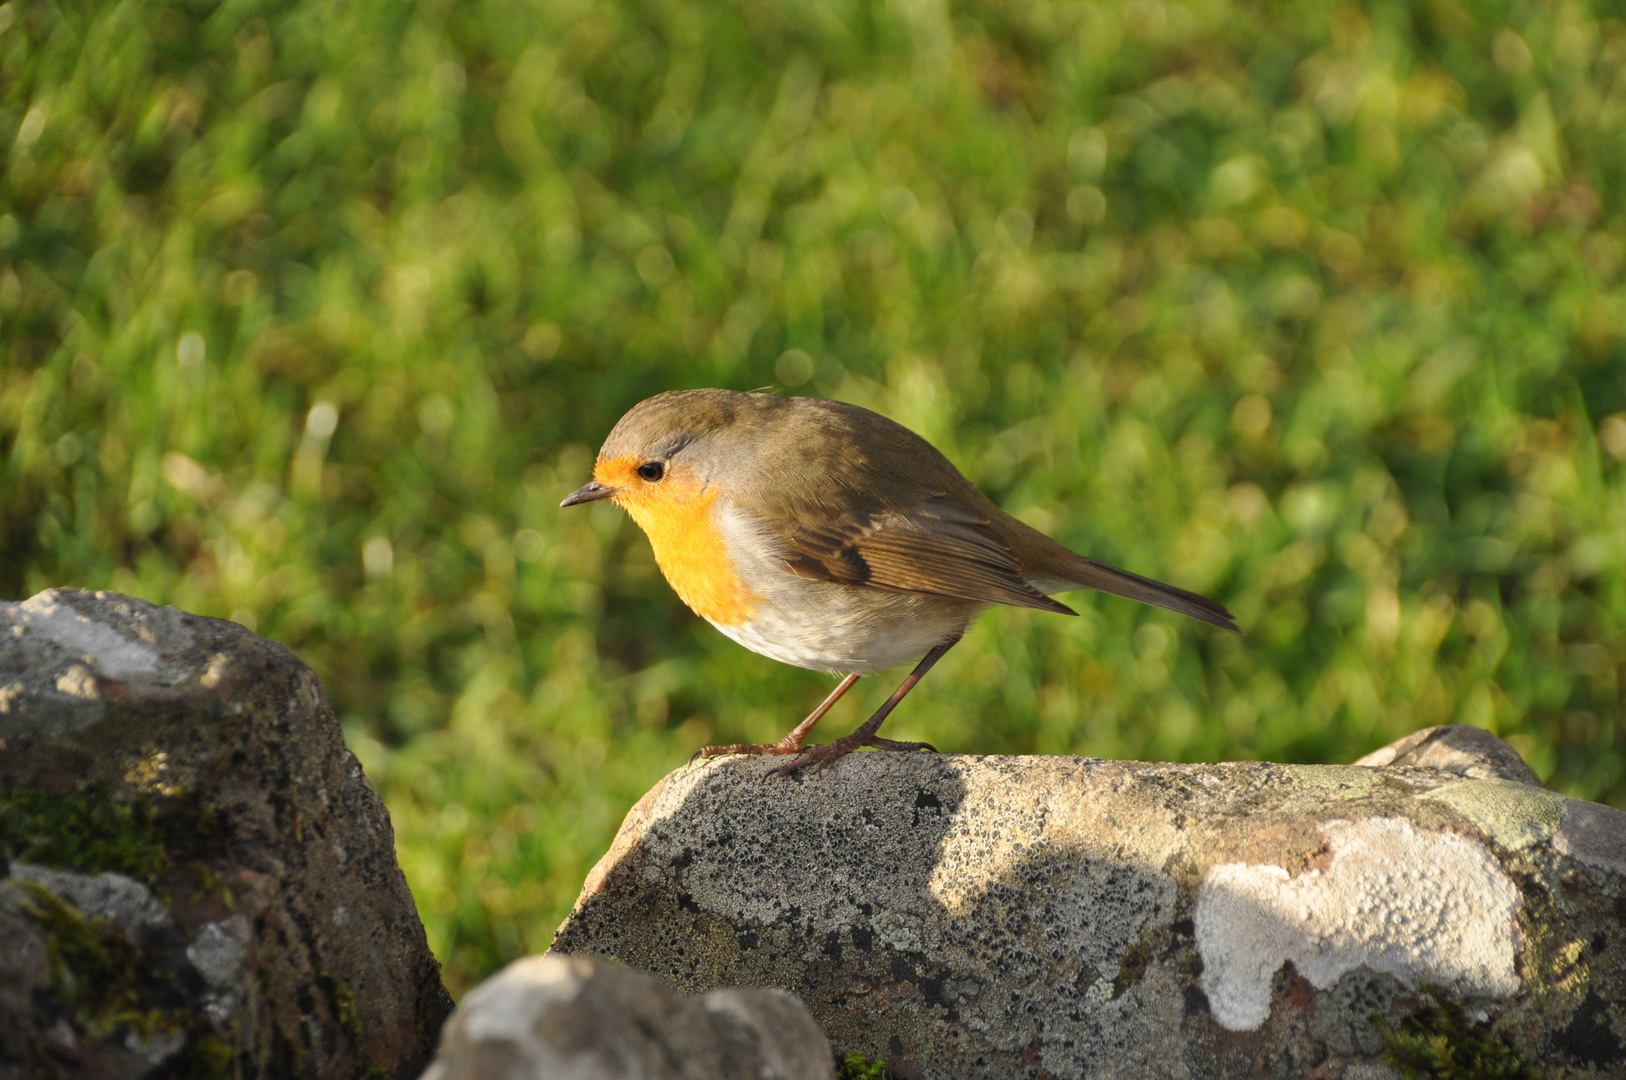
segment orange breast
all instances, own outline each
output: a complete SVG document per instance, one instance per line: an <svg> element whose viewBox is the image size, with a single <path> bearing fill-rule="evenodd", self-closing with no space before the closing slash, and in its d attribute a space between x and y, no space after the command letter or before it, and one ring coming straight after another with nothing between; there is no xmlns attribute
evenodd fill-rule
<svg viewBox="0 0 1626 1080"><path fill-rule="evenodd" d="M621 489L614 498L649 537L658 566L681 599L698 614L716 624L733 627L747 621L759 596L750 590L736 574L722 533L713 520L713 509L720 492L706 489L688 471L674 465L659 484L649 484L636 477L637 460L623 458L600 462L595 469L595 479Z"/></svg>

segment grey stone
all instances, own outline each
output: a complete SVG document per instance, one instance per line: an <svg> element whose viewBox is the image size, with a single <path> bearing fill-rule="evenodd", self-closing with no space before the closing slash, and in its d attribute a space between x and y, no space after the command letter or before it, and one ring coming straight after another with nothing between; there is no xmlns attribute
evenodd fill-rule
<svg viewBox="0 0 1626 1080"><path fill-rule="evenodd" d="M52 869L15 861L10 864L8 876L13 880L32 882L43 886L69 902L88 918L104 918L114 923L134 940L170 921L168 913L145 885L121 874L106 872L93 875Z"/></svg>
<svg viewBox="0 0 1626 1080"><path fill-rule="evenodd" d="M1556 850L1582 863L1618 877L1626 877L1626 813L1612 807L1570 799L1565 801L1565 812L1553 844Z"/></svg>
<svg viewBox="0 0 1626 1080"><path fill-rule="evenodd" d="M1372 1014L1389 1015L1396 998L1406 992L1404 985L1391 976L1361 966L1342 976L1324 993L1315 995L1311 1005L1310 1033L1336 1055L1362 1057L1378 1054L1382 1048L1381 1039L1371 1020Z"/></svg>
<svg viewBox="0 0 1626 1080"><path fill-rule="evenodd" d="M315 677L291 652L240 627L113 594L54 589L23 603L0 603L0 813L11 827L1 833L0 870L0 1080L33 1076L243 1075L305 1077L416 1077L451 1006L398 864L388 814L347 748Z"/></svg>
<svg viewBox="0 0 1626 1080"><path fill-rule="evenodd" d="M635 805L556 936L555 952L601 954L654 973L685 995L731 985L780 986L804 999L837 1051L881 1059L903 1080L1004 1078L1389 1076L1372 1012L1394 1022L1424 1002L1424 984L1456 998L1554 1077L1626 1072L1619 1021L1626 1005L1626 940L1617 915L1626 884L1605 833L1616 811L1569 804L1538 786L1510 783L1504 754L1475 740L1434 741L1430 761L1441 766L1166 765L1048 757L1008 758L876 753L849 755L824 772L771 778L772 760L727 758L678 769Z"/></svg>
<svg viewBox="0 0 1626 1080"><path fill-rule="evenodd" d="M1353 1061L1343 1071L1339 1080L1403 1080L1401 1072L1379 1062Z"/></svg>
<svg viewBox="0 0 1626 1080"><path fill-rule="evenodd" d="M212 988L230 991L240 980L249 945L252 939L252 927L242 915L234 915L224 920L205 924L186 948L186 958Z"/></svg>
<svg viewBox="0 0 1626 1080"><path fill-rule="evenodd" d="M1358 766L1413 765L1455 773L1469 779L1500 779L1539 787L1543 786L1535 773L1512 748L1489 732L1473 726L1453 724L1421 729L1402 739L1358 759L1354 764Z"/></svg>
<svg viewBox="0 0 1626 1080"><path fill-rule="evenodd" d="M517 961L470 992L446 1027L438 1054L423 1080L833 1080L833 1062L828 1043L800 1001L784 991L755 988L718 990L684 1001L657 978L592 957L549 954Z"/></svg>

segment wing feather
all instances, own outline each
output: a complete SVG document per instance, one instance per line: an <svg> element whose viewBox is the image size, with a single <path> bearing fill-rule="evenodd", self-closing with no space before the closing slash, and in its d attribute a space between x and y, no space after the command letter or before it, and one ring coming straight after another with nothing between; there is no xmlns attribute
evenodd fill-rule
<svg viewBox="0 0 1626 1080"><path fill-rule="evenodd" d="M707 391L657 397L663 408L700 409L705 421L697 437L679 447L706 475L726 480L725 505L750 516L755 534L768 543L789 573L851 587L1012 605L1076 614L1029 582L1096 589L1181 613L1234 632L1236 623L1224 606L1197 594L1085 558L994 506L933 446L901 425L857 406L827 400Z"/></svg>
<svg viewBox="0 0 1626 1080"><path fill-rule="evenodd" d="M734 493L736 504L770 526L780 558L790 573L853 587L1011 605L1077 614L1029 584L1021 571L1024 564L993 520L1001 513L934 447L903 426L855 406L810 398L783 399L777 407L792 410L794 436L752 445L755 473L779 478L773 485L751 485Z"/></svg>
<svg viewBox="0 0 1626 1080"><path fill-rule="evenodd" d="M985 603L998 603L1073 614L1073 610L1041 593L1023 578L1017 557L986 518L942 493L932 493L912 509L892 508L876 512L825 518L818 526L792 525L782 533L782 557L788 570L799 575L840 584L893 592L940 596ZM791 520L808 520L805 515L794 515Z"/></svg>

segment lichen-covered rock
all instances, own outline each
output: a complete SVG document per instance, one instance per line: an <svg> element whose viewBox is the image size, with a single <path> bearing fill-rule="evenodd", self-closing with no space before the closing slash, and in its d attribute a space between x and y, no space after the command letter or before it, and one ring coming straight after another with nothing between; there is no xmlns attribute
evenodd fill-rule
<svg viewBox="0 0 1626 1080"><path fill-rule="evenodd" d="M1541 787L1539 777L1511 747L1484 729L1458 724L1421 729L1404 738L1360 758L1354 764L1360 766L1406 765L1425 767L1454 773L1472 779L1501 779Z"/></svg>
<svg viewBox="0 0 1626 1080"><path fill-rule="evenodd" d="M656 977L586 956L545 955L517 961L471 991L446 1027L438 1054L423 1080L833 1080L834 1070L829 1044L801 1002L784 991L756 988L714 990L694 998L680 999Z"/></svg>
<svg viewBox="0 0 1626 1080"><path fill-rule="evenodd" d="M840 1054L859 1050L906 1078L1320 1077L1368 1080L1399 1075L1385 1063L1467 1046L1509 1068L1538 1061L1542 1076L1626 1076L1626 813L1565 798L1521 778L1495 747L1449 729L1415 741L1437 766L1158 765L1071 758L863 754L787 779L765 775L775 762L732 757L670 774L634 808L554 941L555 952L609 954L691 993L723 985L781 986L804 999Z"/></svg>
<svg viewBox="0 0 1626 1080"><path fill-rule="evenodd" d="M387 812L346 747L315 677L291 652L238 626L112 594L53 590L20 604L0 603L0 1080L37 1076L154 1077L415 1077L424 1067L450 1003L397 863Z"/></svg>

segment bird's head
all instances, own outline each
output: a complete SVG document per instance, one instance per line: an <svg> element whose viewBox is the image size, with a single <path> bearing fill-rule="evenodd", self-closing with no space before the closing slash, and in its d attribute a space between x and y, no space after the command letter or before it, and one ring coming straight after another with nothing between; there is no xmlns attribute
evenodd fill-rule
<svg viewBox="0 0 1626 1080"><path fill-rule="evenodd" d="M663 393L637 404L620 419L599 450L591 481L567 497L561 507L609 498L630 511L686 501L714 486L722 479L737 442L785 400L767 395L709 389Z"/></svg>

